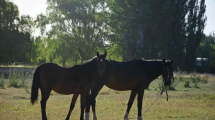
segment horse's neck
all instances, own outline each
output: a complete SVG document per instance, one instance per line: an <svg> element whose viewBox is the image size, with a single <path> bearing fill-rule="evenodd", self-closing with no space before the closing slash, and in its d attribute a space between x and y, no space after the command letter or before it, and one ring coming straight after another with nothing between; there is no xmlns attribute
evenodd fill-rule
<svg viewBox="0 0 215 120"><path fill-rule="evenodd" d="M151 64L154 65L149 68L151 69L148 69L148 75L147 73L148 79L150 83L157 78L162 74L162 63L159 63L157 60L157 64L156 61L152 61L155 62L155 64Z"/></svg>
<svg viewBox="0 0 215 120"><path fill-rule="evenodd" d="M98 69L97 68L96 66L97 66L95 61L90 61L90 62L80 65L80 67L81 69L89 72L92 72Z"/></svg>

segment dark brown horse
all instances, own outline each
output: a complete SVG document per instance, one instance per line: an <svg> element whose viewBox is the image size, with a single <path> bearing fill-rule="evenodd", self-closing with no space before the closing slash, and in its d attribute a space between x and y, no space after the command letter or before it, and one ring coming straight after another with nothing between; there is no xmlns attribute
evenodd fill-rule
<svg viewBox="0 0 215 120"><path fill-rule="evenodd" d="M95 103L95 98L102 87L105 85L111 89L120 91L131 90L130 98L127 105L127 109L123 119L127 120L128 119L128 115L131 108L136 95L138 95L138 120L142 120L142 101L144 94L144 90L147 89L151 82L155 79L161 75L163 76L163 81L165 86L169 86L171 84L171 80L173 77L173 71L172 66L173 60L167 61L165 59L161 60L152 60L136 59L136 56L135 58L128 62L119 62L111 60L106 62L106 68L102 80L98 81L94 87L92 92L89 98L89 102L86 109L85 114L89 114L90 108L90 103L92 106L93 110L93 114L94 120L96 120L95 108L93 108Z"/></svg>
<svg viewBox="0 0 215 120"><path fill-rule="evenodd" d="M77 99L80 93L81 99L81 111L80 120L83 120L84 110L86 103L86 98L88 93L90 89L93 85L96 79L97 81L100 74L101 76L104 72L105 64L104 65L105 58L107 53L98 55L100 54L97 51L97 57L92 58L94 59L89 60L84 63L80 65L76 65L72 67L68 68L58 66L57 64L51 63L46 63L41 65L37 67L34 73L32 86L31 91L31 103L34 104L38 97L38 90L40 87L41 93L41 102L40 100L42 117L43 120L47 120L46 111L46 103L49 97L52 90L60 94L69 95L74 93L71 103L69 111L67 115L66 120L69 120L70 116L71 113L75 105Z"/></svg>

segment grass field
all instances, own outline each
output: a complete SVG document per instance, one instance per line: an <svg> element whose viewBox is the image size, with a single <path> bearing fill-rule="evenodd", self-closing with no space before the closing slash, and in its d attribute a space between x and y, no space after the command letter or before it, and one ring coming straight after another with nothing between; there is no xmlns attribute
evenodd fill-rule
<svg viewBox="0 0 215 120"><path fill-rule="evenodd" d="M215 76L210 76L207 84L199 83L199 88L194 88L194 83L191 83L190 88L183 88L183 82L180 82L176 87L176 91L168 91L169 97L169 101L166 101L166 97L164 93L161 98L143 115L143 120L215 120ZM25 88L8 88L4 89L0 89L0 120L37 120L41 119L40 105L38 101L33 107L30 103L30 94L26 92ZM122 120L124 114L127 107L127 102L129 98L130 91L126 91L122 92L112 90L106 87L104 87L100 92L97 98L97 114L98 120ZM52 92L47 104L47 113L48 119L53 120L60 120L65 119L71 102L72 95L62 95ZM143 111L150 105L159 94L158 85L161 80L155 80L150 84L149 90L145 90L145 94L143 102ZM74 109L71 115L71 120L78 120L80 113L80 101L79 98ZM137 100L135 100L130 113L128 117L137 117ZM28 85L30 88L31 80L28 80ZM8 84L7 82L4 84ZM92 112L90 115L92 116Z"/></svg>

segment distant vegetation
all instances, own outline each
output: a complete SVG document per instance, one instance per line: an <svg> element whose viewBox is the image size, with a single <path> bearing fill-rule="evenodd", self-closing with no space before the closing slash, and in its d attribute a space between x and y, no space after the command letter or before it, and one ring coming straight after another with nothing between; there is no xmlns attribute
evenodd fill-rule
<svg viewBox="0 0 215 120"><path fill-rule="evenodd" d="M53 62L65 66L70 66L81 63L83 61L91 58L96 55L96 51L103 52L105 49L108 53L107 58L119 61L128 61L136 55L138 59L142 57L146 59L158 59L165 58L170 59L172 58L176 61L174 65L175 69L179 68L184 71L193 72L195 69L195 61L196 57L200 57L209 58L209 64L206 72L215 72L215 52L214 32L206 37L203 33L206 21L205 9L206 11L205 0L170 0L164 1L136 0L126 1L116 0L112 1L92 0L48 0L46 14L39 14L35 19L27 15L19 16L19 8L12 2L1 0L0 5L1 14L0 19L0 65L19 65L32 66L47 62ZM34 36L34 32L37 28L41 31L39 36ZM47 27L51 29L46 30Z"/></svg>

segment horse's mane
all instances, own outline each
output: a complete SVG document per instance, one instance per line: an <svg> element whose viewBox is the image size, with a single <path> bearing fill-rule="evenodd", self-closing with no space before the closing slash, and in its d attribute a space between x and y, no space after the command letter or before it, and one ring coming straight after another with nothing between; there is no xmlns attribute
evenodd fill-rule
<svg viewBox="0 0 215 120"><path fill-rule="evenodd" d="M133 59L131 60L136 60L149 61L162 61L162 59L150 59L140 58L142 59L138 58Z"/></svg>
<svg viewBox="0 0 215 120"><path fill-rule="evenodd" d="M163 61L160 59L149 59L147 60L143 59L146 61Z"/></svg>
<svg viewBox="0 0 215 120"><path fill-rule="evenodd" d="M86 60L85 60L80 64L82 65L86 64L90 62L91 62L97 58L97 56L94 56L93 58Z"/></svg>

